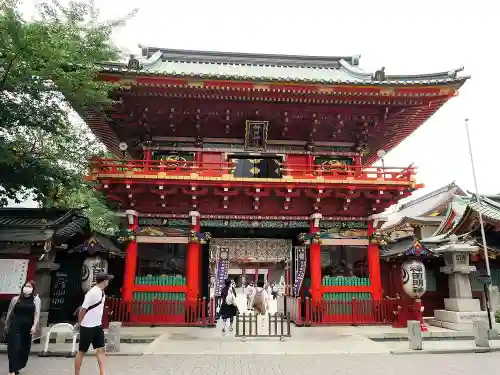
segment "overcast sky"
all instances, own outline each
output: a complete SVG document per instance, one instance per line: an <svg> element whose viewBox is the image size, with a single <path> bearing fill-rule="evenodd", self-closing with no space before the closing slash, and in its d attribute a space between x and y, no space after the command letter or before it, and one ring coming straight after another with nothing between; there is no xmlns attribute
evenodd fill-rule
<svg viewBox="0 0 500 375"><path fill-rule="evenodd" d="M481 192L491 194L500 193L500 178L497 174L497 155L500 149L500 136L498 110L500 106L498 68L499 55L498 48L500 2L493 0L441 0L437 1L377 0L336 1L332 0L255 0L251 1L219 0L95 0L104 18L114 18L138 6L138 15L114 35L115 43L127 52L139 53L138 44L169 48L264 53L315 55L361 55L360 67L372 72L384 65L388 74L401 73L426 73L452 70L463 65L466 73L473 76L462 88L459 96L451 100L427 122L386 157L386 166L406 166L413 162L418 168L418 180L427 186L418 195L440 187L454 180L462 187L470 190L474 188L463 119L469 118L479 187ZM27 0L29 5L37 0Z"/></svg>

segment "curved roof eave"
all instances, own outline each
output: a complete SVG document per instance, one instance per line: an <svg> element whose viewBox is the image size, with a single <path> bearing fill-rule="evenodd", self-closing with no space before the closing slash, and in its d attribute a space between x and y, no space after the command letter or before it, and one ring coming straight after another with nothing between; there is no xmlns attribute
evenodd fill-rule
<svg viewBox="0 0 500 375"><path fill-rule="evenodd" d="M451 79L459 81L469 79L470 75L459 76L459 73L464 71L464 66L459 66L461 67L444 72L426 73L402 75L401 74L395 75L391 75L389 74L385 75L385 79L377 82L398 81L420 81L425 80L430 81ZM373 80L376 72L368 72L358 67L352 65L344 60L340 60L341 69L357 78L367 80ZM384 68L380 69L384 71Z"/></svg>
<svg viewBox="0 0 500 375"><path fill-rule="evenodd" d="M133 73L140 76L164 76L186 78L256 81L274 81L317 84L375 85L380 86L431 85L463 84L470 76L459 76L459 72L463 71L463 67L446 72L403 75L387 75L384 67L375 72L367 72L358 67L360 56L314 56L280 55L245 53L200 51L165 49L153 47L143 47L142 56L136 58L131 55L129 62L120 64L112 63L103 65L103 72L122 74ZM130 64L135 59L135 69L129 68Z"/></svg>

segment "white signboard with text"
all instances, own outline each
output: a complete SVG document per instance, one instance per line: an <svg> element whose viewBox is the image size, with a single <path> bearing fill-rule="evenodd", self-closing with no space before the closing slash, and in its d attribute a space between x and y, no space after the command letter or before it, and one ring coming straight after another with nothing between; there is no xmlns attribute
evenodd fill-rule
<svg viewBox="0 0 500 375"><path fill-rule="evenodd" d="M0 259L0 294L19 294L23 285L26 281L28 271L29 259Z"/></svg>

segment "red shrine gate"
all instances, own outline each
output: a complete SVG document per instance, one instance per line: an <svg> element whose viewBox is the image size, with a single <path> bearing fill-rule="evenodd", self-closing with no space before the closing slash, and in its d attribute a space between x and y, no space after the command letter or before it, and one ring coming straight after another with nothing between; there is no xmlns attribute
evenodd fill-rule
<svg viewBox="0 0 500 375"><path fill-rule="evenodd" d="M383 211L418 188L413 167L373 167L379 150L389 151L415 130L458 91L467 78L459 75L460 70L426 75L387 75L383 69L371 73L360 70L358 57L320 57L223 53L144 48L141 58L131 57L128 64L105 64L99 79L118 84L111 95L116 103L104 111L89 109L82 114L92 130L117 157L112 159L92 159L89 176L108 197L121 207L128 221L129 229L122 299L129 305L156 305L139 320L158 320L158 305L183 307L159 322L197 324L207 320L211 297L208 291L208 231L215 238L285 238L293 241L294 246L306 246L301 274L294 269L295 259L285 259L288 299L295 301L297 319L309 319L312 323L337 322L332 316L342 315L342 319L351 320L386 309L380 279L379 247L370 216ZM350 313L337 314L335 308L351 304Z"/></svg>

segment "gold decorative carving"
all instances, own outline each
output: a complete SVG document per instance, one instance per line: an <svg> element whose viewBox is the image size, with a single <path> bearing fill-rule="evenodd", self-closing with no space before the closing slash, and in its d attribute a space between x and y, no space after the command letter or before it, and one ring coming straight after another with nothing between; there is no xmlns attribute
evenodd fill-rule
<svg viewBox="0 0 500 375"><path fill-rule="evenodd" d="M279 262L288 259L292 248L292 240L282 239L261 239L239 238L213 238L210 243L211 256L214 257L216 253L216 246L224 247L229 249L229 260L246 259L251 262Z"/></svg>

